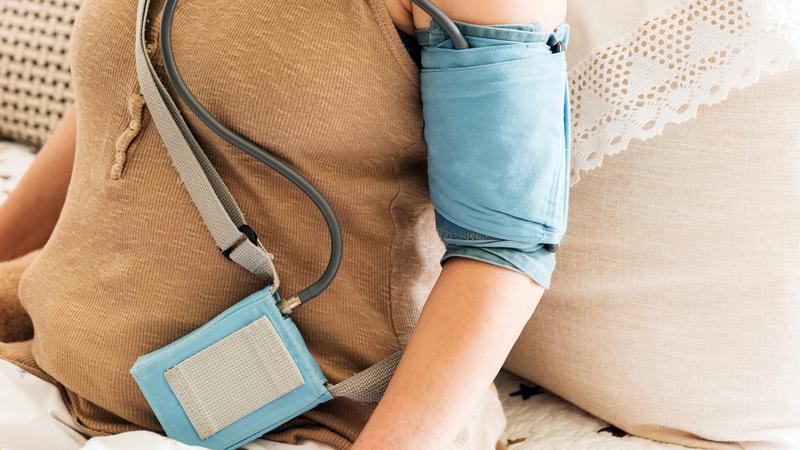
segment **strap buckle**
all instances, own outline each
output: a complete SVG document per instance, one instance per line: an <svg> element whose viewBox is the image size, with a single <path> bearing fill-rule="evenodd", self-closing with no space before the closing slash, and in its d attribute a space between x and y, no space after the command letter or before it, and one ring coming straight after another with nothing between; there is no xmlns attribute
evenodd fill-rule
<svg viewBox="0 0 800 450"><path fill-rule="evenodd" d="M560 53L566 50L563 42L557 38L554 34L551 34L547 40L547 44L550 48L552 53Z"/></svg>
<svg viewBox="0 0 800 450"><path fill-rule="evenodd" d="M238 229L243 234L240 239L236 241L233 245L226 249L222 249L221 251L223 255L226 258L230 260L230 256L231 252L241 245L244 242L248 240L255 245L258 245L258 237L254 230L247 224L244 224L238 227Z"/></svg>

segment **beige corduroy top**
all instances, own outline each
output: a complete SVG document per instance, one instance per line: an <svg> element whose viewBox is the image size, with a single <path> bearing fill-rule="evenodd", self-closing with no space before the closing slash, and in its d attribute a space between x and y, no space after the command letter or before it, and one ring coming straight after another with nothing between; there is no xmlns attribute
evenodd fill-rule
<svg viewBox="0 0 800 450"><path fill-rule="evenodd" d="M328 197L343 226L344 256L338 277L323 295L295 311L295 320L327 377L335 383L393 353L405 343L438 272L441 250L427 193L426 158L417 68L405 49L382 0L303 0L295 2L205 0L178 4L174 34L176 58L186 81L204 105L224 123L291 163ZM20 300L35 324L33 341L0 345L1 356L62 387L70 412L88 435L161 428L128 371L137 357L162 347L193 330L263 285L260 280L221 255L179 180L139 92L134 65L135 1L85 0L74 30L71 55L78 119L78 136L73 176L64 209L52 237L20 281ZM262 164L214 136L182 105L188 123L275 261L282 280L281 294L292 294L316 279L327 261L329 249L325 224L306 196ZM287 424L269 438L289 442L303 436L345 449L356 437L375 407L338 398ZM503 425L496 394L492 391L461 436L463 448L492 447ZM148 49L162 79L166 80L156 44ZM149 28L149 42L157 42L157 18ZM151 9L157 17L163 1L155 1Z"/></svg>

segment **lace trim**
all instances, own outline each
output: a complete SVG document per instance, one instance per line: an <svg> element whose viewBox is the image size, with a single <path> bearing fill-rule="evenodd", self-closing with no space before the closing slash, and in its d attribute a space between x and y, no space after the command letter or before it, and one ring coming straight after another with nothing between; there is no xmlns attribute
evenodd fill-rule
<svg viewBox="0 0 800 450"><path fill-rule="evenodd" d="M715 104L725 99L732 88L744 88L757 82L761 74L776 73L786 69L792 61L800 56L800 2L793 0L679 0L644 20L636 30L594 52L570 70L573 133L571 186L579 181L581 173L599 167L606 155L613 155L626 149L632 139L647 139L661 134L666 123L681 123L695 117L699 106Z"/></svg>

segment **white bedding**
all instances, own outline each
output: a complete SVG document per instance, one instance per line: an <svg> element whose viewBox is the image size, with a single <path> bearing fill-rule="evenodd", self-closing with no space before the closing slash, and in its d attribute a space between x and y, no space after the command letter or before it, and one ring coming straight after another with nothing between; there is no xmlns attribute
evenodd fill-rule
<svg viewBox="0 0 800 450"><path fill-rule="evenodd" d="M8 194L15 185L33 159L33 155L28 148L7 142L0 141L0 204L4 201Z"/></svg>
<svg viewBox="0 0 800 450"><path fill-rule="evenodd" d="M508 423L502 439L510 450L677 450L687 447L662 443L626 434L571 404L506 371L502 371L495 380Z"/></svg>
<svg viewBox="0 0 800 450"><path fill-rule="evenodd" d="M683 449L684 447L654 442L646 439L630 436L568 403L503 370L495 381L508 419L508 425L502 440L510 450L634 450ZM56 391L48 384L17 369L8 370L0 364L0 450L142 450L187 450L197 448L184 446L154 433L136 432L101 438L86 440L65 425L70 420ZM0 203L5 200L7 194L18 181L33 158L29 150L23 147L0 142ZM309 442L299 447L262 441L247 446L248 450L324 450L328 447Z"/></svg>

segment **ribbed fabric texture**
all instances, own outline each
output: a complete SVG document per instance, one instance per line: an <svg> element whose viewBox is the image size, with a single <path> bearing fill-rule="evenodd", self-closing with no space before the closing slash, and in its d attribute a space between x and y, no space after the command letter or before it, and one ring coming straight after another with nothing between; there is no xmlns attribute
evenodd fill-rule
<svg viewBox="0 0 800 450"><path fill-rule="evenodd" d="M344 256L339 275L326 293L295 311L294 319L330 382L338 382L390 355L406 342L438 272L442 246L436 234L428 196L418 69L397 33L382 0L300 0L289 7L280 2L211 0L179 3L174 32L176 60L192 91L221 121L292 164L328 197L343 226ZM128 371L136 359L183 336L260 287L261 280L221 256L173 168L146 107L143 111L134 66L135 1L85 0L74 30L70 53L79 129L73 177L62 214L50 240L20 280L20 300L36 328L33 341L0 346L0 355L61 386L72 415L87 434L96 435L160 427ZM329 250L325 223L302 193L269 169L210 133L180 104L187 121L267 249L273 254L282 280L281 295L291 295L317 278L325 266ZM269 438L286 442L306 437L345 449L357 436L375 406L337 398L272 433ZM454 448L492 448L504 424L496 394L492 390ZM166 80L157 44L148 47L161 78ZM150 42L157 42L157 19L150 23ZM161 0L151 10L160 11Z"/></svg>

